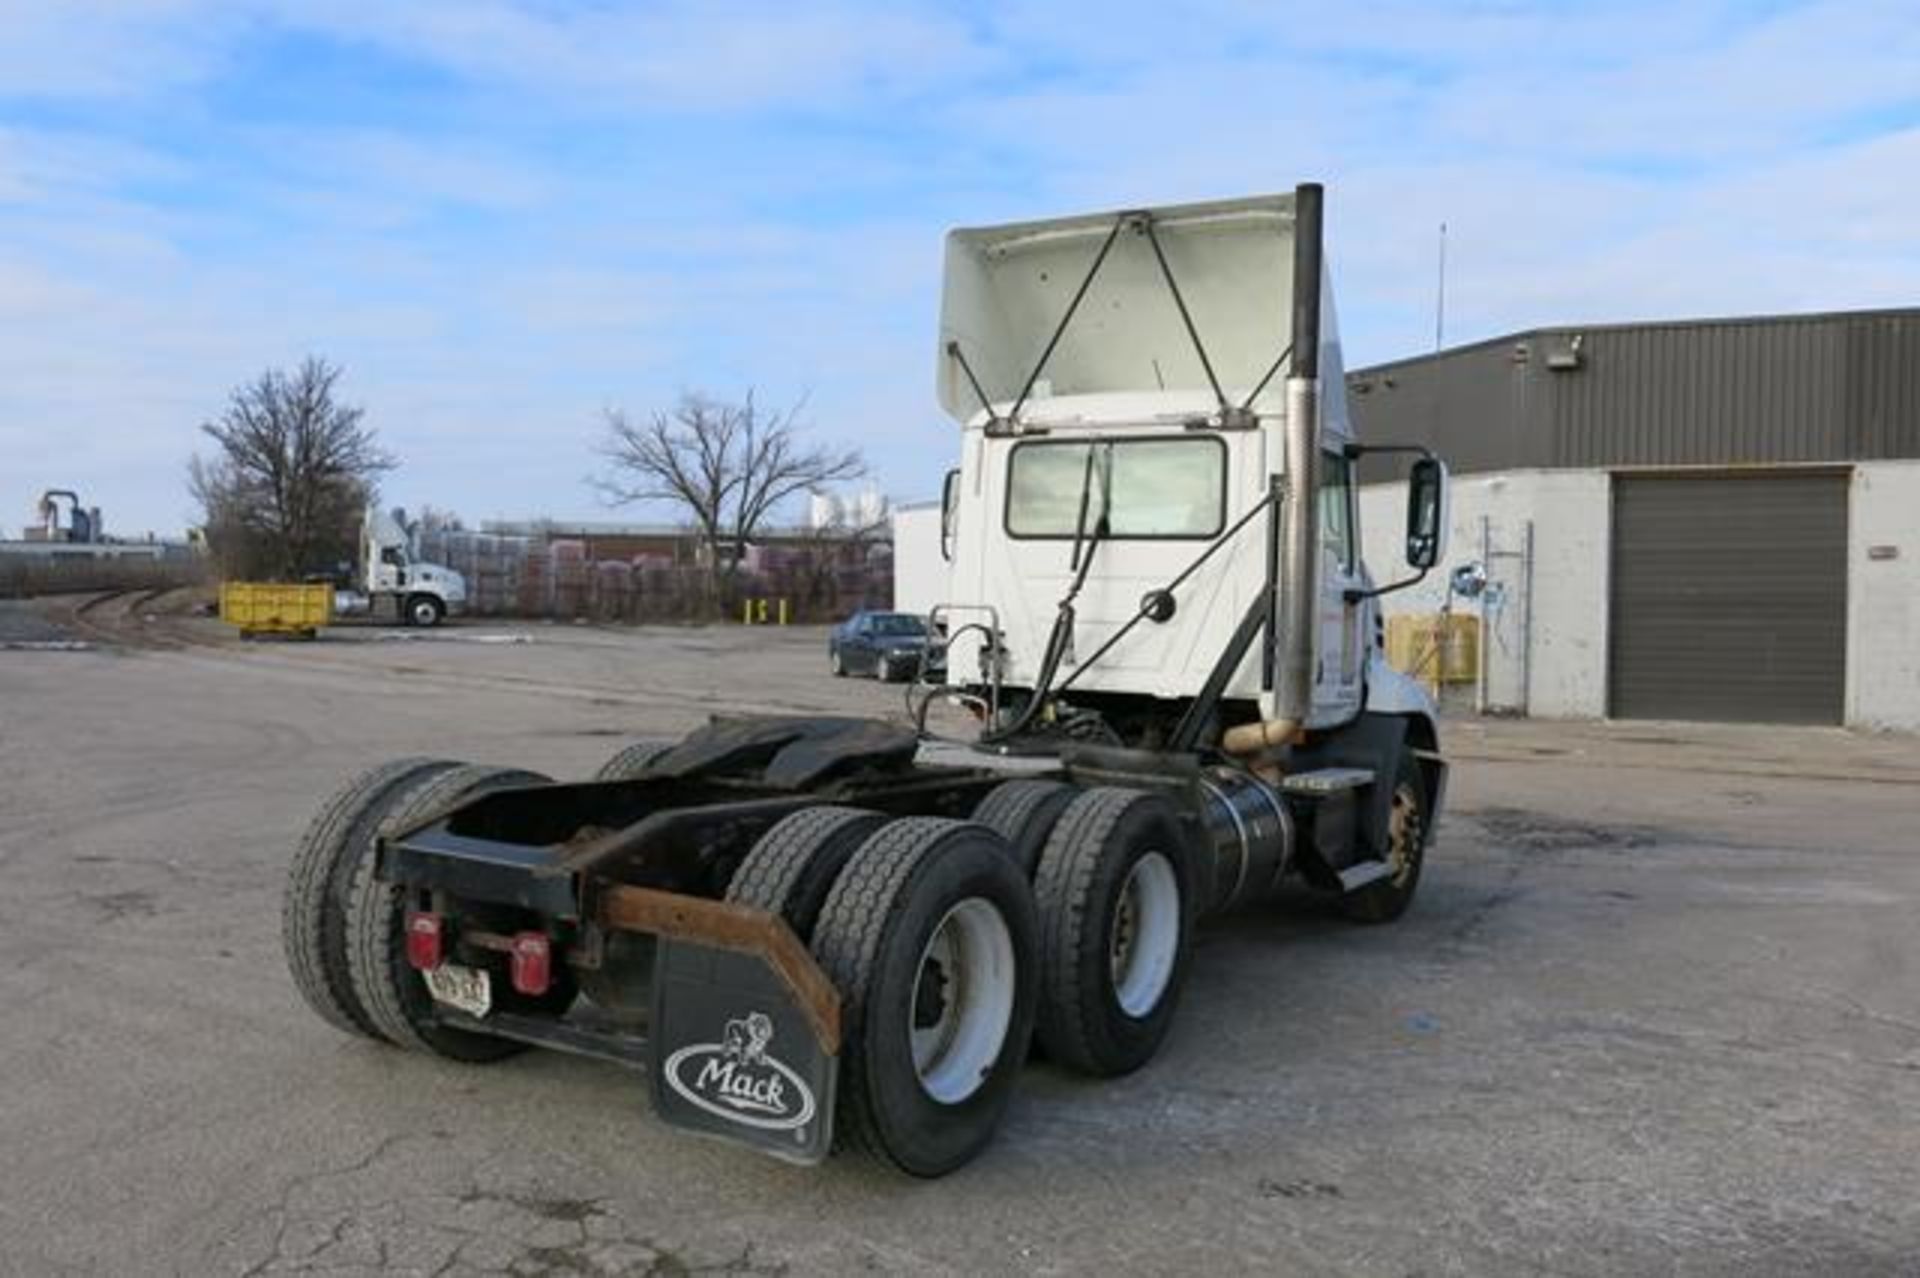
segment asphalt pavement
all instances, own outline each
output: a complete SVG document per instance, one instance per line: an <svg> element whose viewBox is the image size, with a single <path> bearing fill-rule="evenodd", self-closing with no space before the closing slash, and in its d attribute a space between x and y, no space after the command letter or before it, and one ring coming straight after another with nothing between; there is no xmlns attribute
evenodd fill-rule
<svg viewBox="0 0 1920 1278"><path fill-rule="evenodd" d="M1207 931L1168 1047L1136 1076L1094 1084L1034 1063L995 1146L955 1177L917 1184L846 1157L806 1170L672 1132L650 1117L643 1077L543 1052L466 1068L342 1037L299 1003L279 954L279 887L295 838L324 795L350 773L393 755L433 754L584 776L627 737L686 731L720 708L898 713L899 689L827 676L823 631L458 627L412 643L345 631L313 645L214 646L206 645L0 652L0 1274L705 1273L1916 1274L1920 1263L1920 742L1827 730L1461 721L1448 727L1454 791L1418 903L1395 926L1355 927L1307 894Z"/></svg>

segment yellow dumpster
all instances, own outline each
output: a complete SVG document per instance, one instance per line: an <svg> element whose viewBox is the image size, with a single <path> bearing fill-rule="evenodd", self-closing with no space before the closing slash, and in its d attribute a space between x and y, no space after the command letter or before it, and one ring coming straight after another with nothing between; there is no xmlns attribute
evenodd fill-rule
<svg viewBox="0 0 1920 1278"><path fill-rule="evenodd" d="M334 606L333 589L329 584L303 584L228 582L222 584L220 592L220 620L238 628L243 639L269 634L315 638L320 628L331 620Z"/></svg>
<svg viewBox="0 0 1920 1278"><path fill-rule="evenodd" d="M1390 616L1387 621L1387 653L1390 666L1436 687L1442 683L1473 683L1478 677L1479 649L1479 619L1471 614L1432 614Z"/></svg>

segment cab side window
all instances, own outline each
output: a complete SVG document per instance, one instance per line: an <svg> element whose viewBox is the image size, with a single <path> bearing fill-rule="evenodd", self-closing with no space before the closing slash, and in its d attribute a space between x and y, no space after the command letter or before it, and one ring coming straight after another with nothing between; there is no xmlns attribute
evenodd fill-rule
<svg viewBox="0 0 1920 1278"><path fill-rule="evenodd" d="M1328 451L1321 454L1320 522L1322 547L1335 557L1344 570L1351 571L1354 565L1354 547L1352 501L1352 462L1342 453Z"/></svg>

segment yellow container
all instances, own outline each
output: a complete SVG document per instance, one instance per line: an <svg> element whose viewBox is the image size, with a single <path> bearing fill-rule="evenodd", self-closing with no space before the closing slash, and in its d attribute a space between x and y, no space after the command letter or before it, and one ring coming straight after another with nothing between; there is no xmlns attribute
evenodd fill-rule
<svg viewBox="0 0 1920 1278"><path fill-rule="evenodd" d="M1435 687L1442 683L1474 683L1478 676L1480 631L1478 618L1469 614L1433 614L1398 615L1387 619L1387 656L1390 665Z"/></svg>
<svg viewBox="0 0 1920 1278"><path fill-rule="evenodd" d="M314 638L320 628L332 619L334 602L332 585L326 584L300 584L227 582L220 587L220 620L239 628L243 639L265 634L290 635Z"/></svg>

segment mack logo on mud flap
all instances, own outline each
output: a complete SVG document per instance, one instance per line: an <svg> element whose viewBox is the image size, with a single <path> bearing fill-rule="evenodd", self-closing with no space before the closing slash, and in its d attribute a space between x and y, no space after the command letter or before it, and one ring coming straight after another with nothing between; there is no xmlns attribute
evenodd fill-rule
<svg viewBox="0 0 1920 1278"><path fill-rule="evenodd" d="M702 1110L745 1125L772 1131L796 1130L805 1126L817 1112L816 1098L806 1083L796 1072L767 1051L775 1032L771 1018L760 1011L726 1023L722 1042L691 1044L672 1053L665 1062L664 1075L675 1092Z"/></svg>

